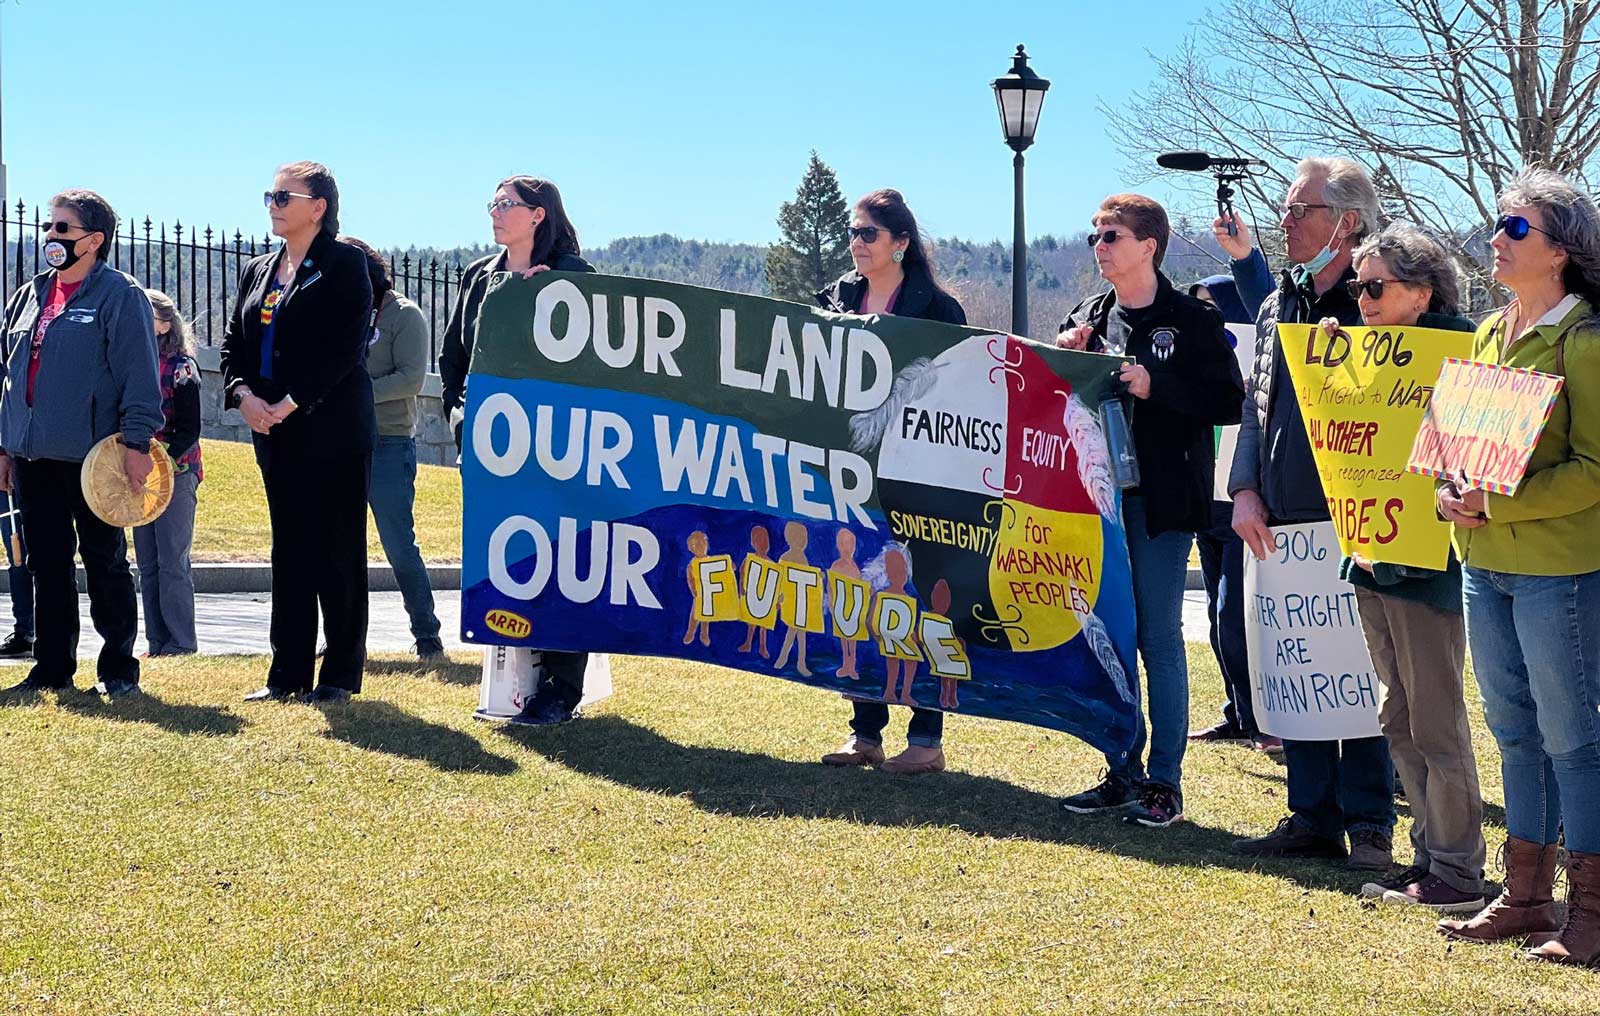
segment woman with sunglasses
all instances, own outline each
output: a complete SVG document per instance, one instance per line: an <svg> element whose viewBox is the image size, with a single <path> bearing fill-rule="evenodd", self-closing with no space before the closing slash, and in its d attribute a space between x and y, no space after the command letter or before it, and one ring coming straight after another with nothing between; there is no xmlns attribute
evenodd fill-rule
<svg viewBox="0 0 1600 1016"><path fill-rule="evenodd" d="M886 314L961 325L967 324L964 309L936 280L915 217L899 191L880 188L857 201L848 230L850 251L855 267L815 297L825 310L854 314ZM821 762L836 766L877 766L891 773L908 774L943 771L946 764L942 743L944 713L939 710L912 707L905 751L886 760L881 738L890 718L886 702L853 700L852 732L839 750L823 756Z"/></svg>
<svg viewBox="0 0 1600 1016"><path fill-rule="evenodd" d="M1500 216L1492 239L1494 279L1514 293L1512 303L1483 322L1474 339L1474 359L1565 377L1515 495L1487 493L1460 482L1438 487L1438 509L1455 527L1455 546L1462 565L1468 637L1486 717L1500 750L1506 813L1505 888L1499 897L1473 918L1440 922L1447 935L1475 941L1547 939L1530 951L1533 958L1578 965L1600 966L1600 620L1600 371L1600 211L1589 196L1552 170L1529 169L1516 176L1499 198ZM1564 826L1569 892L1566 922L1558 927L1552 900L1558 844Z"/></svg>
<svg viewBox="0 0 1600 1016"><path fill-rule="evenodd" d="M12 492L14 478L25 493L20 503L27 537L26 562L35 579L35 665L16 691L28 694L71 687L77 666L79 617L73 554L82 556L94 626L105 642L98 658L99 691L114 699L139 692L139 664L132 652L138 629L137 593L127 564L124 532L100 520L87 505L81 485L81 464L97 441L120 432L124 446L124 470L131 486L142 489L153 468L148 446L163 422L152 308L137 280L108 266L118 220L106 199L89 190L68 190L50 200L51 221L40 225L41 251L50 267L16 292L5 309L0 351L5 366L0 408L0 491Z"/></svg>
<svg viewBox="0 0 1600 1016"><path fill-rule="evenodd" d="M246 263L221 351L225 407L238 409L251 429L256 459L263 477L272 533L272 658L265 685L245 700L342 702L361 690L368 616L366 545L367 496L376 427L372 385L364 364L372 316L372 292L364 254L338 240L339 193L332 173L317 162L298 162L281 167L263 201L282 247ZM315 688L318 606L327 643Z"/></svg>
<svg viewBox="0 0 1600 1016"><path fill-rule="evenodd" d="M503 249L466 266L447 325L439 360L443 412L461 449L466 381L476 337L479 310L492 275L499 272L517 272L526 278L544 271L594 272L594 267L581 256L578 239L556 184L523 174L502 180L488 205L493 237ZM544 651L536 690L511 722L518 725L553 725L577 718L588 661L588 653Z"/></svg>
<svg viewBox="0 0 1600 1016"><path fill-rule="evenodd" d="M1481 828L1482 803L1463 690L1466 637L1462 615L1460 566L1452 555L1445 571L1373 562L1359 555L1343 558L1340 572L1354 587L1367 645L1380 679L1379 721L1411 806L1414 861L1406 870L1363 885L1362 897L1392 904L1421 906L1445 914L1475 912L1482 907L1485 843ZM1413 226L1397 222L1361 242L1351 254L1355 277L1346 283L1366 326L1474 331L1473 322L1457 315L1459 283L1454 261L1441 245ZM1336 318L1326 317L1320 326L1330 337L1344 328ZM1373 463L1403 471L1404 461Z"/></svg>
<svg viewBox="0 0 1600 1016"><path fill-rule="evenodd" d="M1099 784L1062 802L1069 812L1087 814L1127 811L1126 820L1159 829L1182 819L1181 769L1188 738L1189 692L1182 614L1187 565L1196 532L1210 528L1215 465L1214 426L1238 424L1245 391L1221 315L1214 307L1177 291L1160 269L1170 234L1167 214L1156 201L1135 193L1108 196L1094 216L1088 242L1111 291L1082 301L1061 324L1057 345L1129 357L1117 376L1135 403L1130 417L1141 485L1123 492L1123 518L1132 570L1139 645L1148 687L1149 732L1141 716L1134 745L1125 756L1106 755L1108 772Z"/></svg>

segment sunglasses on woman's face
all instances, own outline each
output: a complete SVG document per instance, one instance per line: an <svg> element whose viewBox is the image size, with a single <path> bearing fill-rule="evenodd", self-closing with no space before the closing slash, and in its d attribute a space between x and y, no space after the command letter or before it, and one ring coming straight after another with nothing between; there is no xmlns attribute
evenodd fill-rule
<svg viewBox="0 0 1600 1016"><path fill-rule="evenodd" d="M39 229L45 233L52 233L63 235L72 230L84 230L86 227L67 221L56 221L54 222L45 222L40 224Z"/></svg>
<svg viewBox="0 0 1600 1016"><path fill-rule="evenodd" d="M1498 218L1495 224L1494 233L1504 232L1507 237L1514 241L1520 241L1526 239L1530 231L1537 231L1548 237L1551 235L1548 231L1532 225L1525 217L1514 215L1503 215Z"/></svg>
<svg viewBox="0 0 1600 1016"><path fill-rule="evenodd" d="M285 190L267 191L263 195L264 207L275 206L279 208L287 207L293 198L315 199L313 195Z"/></svg>
<svg viewBox="0 0 1600 1016"><path fill-rule="evenodd" d="M1110 229L1102 232L1089 234L1086 238L1087 245L1092 248L1101 243L1109 245L1116 243L1120 238L1138 239L1133 233L1114 229Z"/></svg>
<svg viewBox="0 0 1600 1016"><path fill-rule="evenodd" d="M1352 299L1358 299L1363 291L1370 299L1377 300L1382 298L1386 286L1402 284L1400 280L1373 279L1364 281L1350 280L1346 282L1346 288L1349 295Z"/></svg>
<svg viewBox="0 0 1600 1016"><path fill-rule="evenodd" d="M847 232L850 239L861 239L865 244L870 245L876 243L881 233L887 234L891 231L884 228L875 226L867 226L865 227L848 227Z"/></svg>

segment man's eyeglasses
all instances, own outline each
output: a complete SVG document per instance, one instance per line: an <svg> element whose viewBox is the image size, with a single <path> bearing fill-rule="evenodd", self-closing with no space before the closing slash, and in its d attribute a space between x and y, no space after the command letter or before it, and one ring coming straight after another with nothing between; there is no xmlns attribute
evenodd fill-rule
<svg viewBox="0 0 1600 1016"><path fill-rule="evenodd" d="M279 208L287 207L293 198L315 199L313 195L285 190L267 191L263 195L264 208L275 206Z"/></svg>
<svg viewBox="0 0 1600 1016"><path fill-rule="evenodd" d="M488 202L487 209L490 215L502 214L512 208L519 207L532 209L534 206L527 203L510 199L501 199Z"/></svg>
<svg viewBox="0 0 1600 1016"><path fill-rule="evenodd" d="M1087 245L1092 248L1101 243L1114 244L1121 238L1138 239L1132 232L1110 229L1102 232L1088 234L1086 238Z"/></svg>
<svg viewBox="0 0 1600 1016"><path fill-rule="evenodd" d="M1329 209L1333 207L1327 204L1299 202L1294 202L1280 207L1280 220L1285 214L1296 220L1304 219L1310 209Z"/></svg>
<svg viewBox="0 0 1600 1016"><path fill-rule="evenodd" d="M1516 215L1503 215L1496 220L1494 233L1504 232L1507 237L1514 241L1520 241L1526 239L1530 231L1537 231L1550 238L1551 234L1547 231L1532 225L1525 217Z"/></svg>
<svg viewBox="0 0 1600 1016"><path fill-rule="evenodd" d="M1363 291L1373 300L1381 299L1387 285L1397 285L1402 284L1401 280L1372 279L1363 281L1352 280L1346 281L1346 289L1351 299L1358 299Z"/></svg>
<svg viewBox="0 0 1600 1016"><path fill-rule="evenodd" d="M886 228L875 226L868 226L864 227L847 227L848 238L852 240L858 238L868 245L874 244L878 240L880 233L888 234L892 232Z"/></svg>

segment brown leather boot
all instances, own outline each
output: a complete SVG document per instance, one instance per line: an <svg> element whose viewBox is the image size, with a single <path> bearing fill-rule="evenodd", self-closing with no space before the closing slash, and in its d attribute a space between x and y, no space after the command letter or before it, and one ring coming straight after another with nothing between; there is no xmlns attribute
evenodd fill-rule
<svg viewBox="0 0 1600 1016"><path fill-rule="evenodd" d="M1470 919L1445 919L1438 922L1438 930L1450 938L1481 942L1516 940L1526 943L1533 935L1554 933L1558 928L1553 899L1553 888L1558 849L1556 844L1543 845L1508 836L1504 853L1506 877L1503 893Z"/></svg>
<svg viewBox="0 0 1600 1016"><path fill-rule="evenodd" d="M1567 917L1558 937L1533 949L1527 954L1530 958L1578 966L1600 967L1600 853L1569 852L1567 871L1569 888Z"/></svg>

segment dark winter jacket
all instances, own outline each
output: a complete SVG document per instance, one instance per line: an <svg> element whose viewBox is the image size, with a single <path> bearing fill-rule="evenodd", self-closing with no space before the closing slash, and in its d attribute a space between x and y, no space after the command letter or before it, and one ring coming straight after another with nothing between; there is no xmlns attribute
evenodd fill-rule
<svg viewBox="0 0 1600 1016"><path fill-rule="evenodd" d="M506 251L501 251L470 263L463 272L441 345L438 366L441 382L442 412L447 421L455 409L464 405L466 378L470 368L471 353L476 337L478 313L487 290L488 281L494 273L505 271ZM594 266L576 253L554 253L549 262L551 270L584 273L596 272Z"/></svg>
<svg viewBox="0 0 1600 1016"><path fill-rule="evenodd" d="M891 313L898 316L962 325L968 323L963 308L952 296L936 288L929 277L921 273L907 273ZM828 288L817 293L814 298L823 309L841 313L858 313L867 291L867 280L858 272L852 269Z"/></svg>
<svg viewBox="0 0 1600 1016"><path fill-rule="evenodd" d="M1352 267L1328 290L1318 296L1312 287L1298 285L1291 270L1282 273L1278 289L1263 302L1257 322L1254 364L1247 388L1236 452L1227 488L1231 496L1242 490L1253 490L1263 498L1272 524L1328 521L1330 516L1304 422L1278 338L1278 324L1305 324L1332 316L1347 326L1361 323L1358 302L1348 294L1345 283L1356 276Z"/></svg>
<svg viewBox="0 0 1600 1016"><path fill-rule="evenodd" d="M1176 291L1165 276L1158 273L1157 297L1129 337L1127 353L1151 373L1149 398L1132 400L1132 428L1150 537L1169 531L1195 532L1210 529L1215 465L1214 426L1239 423L1240 400L1245 390L1220 312L1204 302ZM1116 304L1115 290L1082 301L1061 323L1060 331L1086 324L1095 330L1088 349L1102 352L1107 321Z"/></svg>

